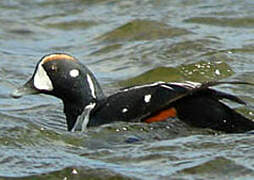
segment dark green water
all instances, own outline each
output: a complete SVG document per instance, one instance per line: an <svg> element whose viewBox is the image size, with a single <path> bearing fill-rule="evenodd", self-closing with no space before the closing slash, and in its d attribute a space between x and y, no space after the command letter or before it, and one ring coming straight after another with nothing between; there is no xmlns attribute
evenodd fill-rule
<svg viewBox="0 0 254 180"><path fill-rule="evenodd" d="M0 53L1 57L0 66L0 179L111 179L253 179L254 175L254 136L250 134L223 134L209 130L202 130L189 127L176 119L161 123L153 124L136 124L118 123L90 129L85 133L70 133L66 131L65 119L60 101L54 98L46 96L31 96L16 100L10 98L9 94L16 87L24 83L32 73L37 62L43 55L54 52L66 52L75 56L92 70L108 94L113 93L116 89L127 86L160 80L167 81L183 81L187 80L203 82L209 80L240 80L254 82L254 1L210 0L205 1L191 0L175 0L161 1L147 0L143 1L135 0L77 0L73 1L63 0L0 0ZM243 99L249 102L250 106L244 107L228 102L228 104L250 118L254 120L254 87L228 85L217 87L221 90L239 95Z"/></svg>

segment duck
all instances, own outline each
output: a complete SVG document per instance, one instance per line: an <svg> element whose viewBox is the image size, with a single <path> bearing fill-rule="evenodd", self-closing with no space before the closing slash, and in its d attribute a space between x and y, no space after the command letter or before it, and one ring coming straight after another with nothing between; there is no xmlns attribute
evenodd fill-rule
<svg viewBox="0 0 254 180"><path fill-rule="evenodd" d="M83 131L90 127L92 127L119 121L130 122L139 122L150 123L166 121L170 124L170 119L177 118L191 126L201 128L207 128L228 133L238 133L250 131L254 129L254 123L252 119L247 118L224 103L222 100L226 99L246 106L246 103L238 97L234 95L214 89L213 87L222 84L235 84L254 85L253 83L238 81L214 81L202 83L192 82L157 82L123 88L109 96L105 95L99 83L93 73L75 57L65 53L52 53L44 56L40 59L35 68L33 75L23 86L19 87L11 94L13 98L20 98L26 95L44 94L54 96L62 100L63 104L63 111L66 117L67 131Z"/></svg>

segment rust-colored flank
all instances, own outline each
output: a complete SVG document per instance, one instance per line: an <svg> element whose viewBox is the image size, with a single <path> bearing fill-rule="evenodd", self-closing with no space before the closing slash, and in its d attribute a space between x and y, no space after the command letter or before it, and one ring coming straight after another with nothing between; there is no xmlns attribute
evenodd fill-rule
<svg viewBox="0 0 254 180"><path fill-rule="evenodd" d="M168 109L161 111L155 115L146 119L145 120L146 123L150 123L162 121L167 120L169 118L173 118L177 116L177 112L175 108L171 108L169 109Z"/></svg>
<svg viewBox="0 0 254 180"><path fill-rule="evenodd" d="M76 59L69 55L65 54L54 54L44 57L43 62L44 63L55 60L65 60L78 61Z"/></svg>

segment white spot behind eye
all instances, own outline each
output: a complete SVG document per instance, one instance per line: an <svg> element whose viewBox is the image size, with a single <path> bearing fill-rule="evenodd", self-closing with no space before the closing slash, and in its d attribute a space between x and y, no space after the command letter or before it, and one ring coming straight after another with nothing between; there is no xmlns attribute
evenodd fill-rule
<svg viewBox="0 0 254 180"><path fill-rule="evenodd" d="M75 69L72 69L69 73L71 77L75 78L75 77L79 76L79 70Z"/></svg>
<svg viewBox="0 0 254 180"><path fill-rule="evenodd" d="M149 103L151 99L152 95L151 97L151 94L148 94L144 96L144 101L147 103Z"/></svg>
<svg viewBox="0 0 254 180"><path fill-rule="evenodd" d="M53 86L51 81L45 70L42 66L42 61L38 66L37 70L34 77L34 85L37 89L42 90L52 91L53 90Z"/></svg>

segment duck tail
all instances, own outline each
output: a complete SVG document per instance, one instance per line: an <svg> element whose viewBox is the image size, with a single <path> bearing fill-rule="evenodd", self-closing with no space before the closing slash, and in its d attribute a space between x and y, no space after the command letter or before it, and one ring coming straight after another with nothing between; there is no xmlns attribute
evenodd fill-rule
<svg viewBox="0 0 254 180"><path fill-rule="evenodd" d="M189 92L186 96L179 99L174 103L174 107L176 107L177 113L179 118L185 122L196 127L209 128L216 130L223 131L227 133L240 133L249 131L254 130L254 120L245 117L241 114L228 106L224 103L219 100L223 99L227 99L243 105L250 107L252 107L238 97L233 95L212 89L210 87L219 85L224 84L237 84L254 85L253 83L244 82L238 81L234 81L228 82L222 81L224 82L210 82L201 84L199 87L195 88Z"/></svg>

